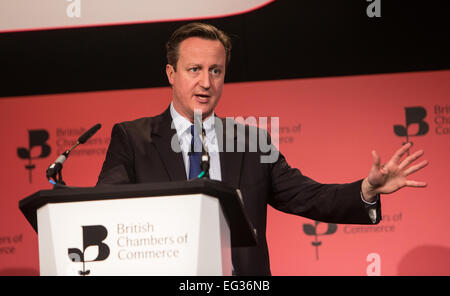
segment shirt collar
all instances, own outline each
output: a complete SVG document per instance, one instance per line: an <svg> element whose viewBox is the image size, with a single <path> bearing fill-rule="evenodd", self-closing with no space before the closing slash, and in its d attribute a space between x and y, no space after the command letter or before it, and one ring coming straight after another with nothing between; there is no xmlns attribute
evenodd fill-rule
<svg viewBox="0 0 450 296"><path fill-rule="evenodd" d="M187 119L183 116L177 112L173 106L173 102L171 102L170 107L170 113L175 127L178 135L180 136L188 130L192 124L191 121ZM203 121L203 127L205 131L207 134L214 129L214 120L215 116L213 111L212 113L213 114ZM190 129L189 132L190 134Z"/></svg>

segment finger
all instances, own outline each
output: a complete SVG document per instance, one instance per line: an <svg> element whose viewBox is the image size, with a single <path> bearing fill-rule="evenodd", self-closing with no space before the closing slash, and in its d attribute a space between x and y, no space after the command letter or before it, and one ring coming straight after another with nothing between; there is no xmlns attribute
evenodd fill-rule
<svg viewBox="0 0 450 296"><path fill-rule="evenodd" d="M400 164L399 167L399 169L403 169L413 162L414 161L420 157L424 154L424 151L422 150L420 150L418 151L404 159Z"/></svg>
<svg viewBox="0 0 450 296"><path fill-rule="evenodd" d="M391 159L393 161L396 163L398 163L404 154L405 153L410 149L411 145L412 144L408 142L395 152L395 153Z"/></svg>
<svg viewBox="0 0 450 296"><path fill-rule="evenodd" d="M427 183L426 182L422 182L418 181L407 180L405 185L409 187L426 187L427 185Z"/></svg>
<svg viewBox="0 0 450 296"><path fill-rule="evenodd" d="M373 167L378 170L380 169L381 159L378 153L374 150L372 151L373 161Z"/></svg>
<svg viewBox="0 0 450 296"><path fill-rule="evenodd" d="M406 169L404 173L405 173L406 177L407 176L418 171L419 170L428 165L429 162L425 160L426 161L424 161L420 163L410 167L411 168Z"/></svg>
<svg viewBox="0 0 450 296"><path fill-rule="evenodd" d="M373 162L371 170L375 173L377 174L379 173L383 174L387 174L389 172L385 169L385 165L381 165L381 159L378 153L374 150L372 152L373 160Z"/></svg>

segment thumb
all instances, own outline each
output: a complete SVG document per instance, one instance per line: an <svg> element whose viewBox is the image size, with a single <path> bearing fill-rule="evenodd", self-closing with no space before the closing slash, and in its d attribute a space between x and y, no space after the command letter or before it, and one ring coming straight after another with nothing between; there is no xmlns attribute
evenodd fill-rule
<svg viewBox="0 0 450 296"><path fill-rule="evenodd" d="M373 160L372 167L378 171L379 169L380 171L381 160L379 154L374 150L372 150L372 154Z"/></svg>

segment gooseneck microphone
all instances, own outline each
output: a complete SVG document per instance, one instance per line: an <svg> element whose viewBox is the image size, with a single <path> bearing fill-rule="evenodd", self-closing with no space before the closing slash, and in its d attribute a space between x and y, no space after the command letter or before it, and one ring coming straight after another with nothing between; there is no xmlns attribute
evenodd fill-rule
<svg viewBox="0 0 450 296"><path fill-rule="evenodd" d="M91 128L78 138L77 143L71 149L75 148L77 145L82 144L83 144L90 138L101 128L101 124L99 123L97 124Z"/></svg>
<svg viewBox="0 0 450 296"><path fill-rule="evenodd" d="M101 128L101 124L97 124L91 128L79 137L76 143L69 149L65 151L47 168L46 175L47 179L53 184L60 184L65 185L64 180L63 182L61 172L63 163L66 161L71 151L76 148L79 144L83 144L97 132Z"/></svg>

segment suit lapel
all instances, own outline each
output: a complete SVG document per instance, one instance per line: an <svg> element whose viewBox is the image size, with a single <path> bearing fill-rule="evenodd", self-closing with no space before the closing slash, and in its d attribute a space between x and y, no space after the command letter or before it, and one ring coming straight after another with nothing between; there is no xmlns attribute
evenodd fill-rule
<svg viewBox="0 0 450 296"><path fill-rule="evenodd" d="M187 179L182 153L180 152L175 152L172 148L172 139L174 139L173 144L179 151L181 151L175 129L171 127L172 123L172 119L170 114L170 110L169 108L155 120L154 125L151 130L153 142L170 177L171 181L182 181Z"/></svg>
<svg viewBox="0 0 450 296"><path fill-rule="evenodd" d="M222 122L222 130L223 136L221 137L221 133L217 129L221 125L216 125L216 135L218 135L219 145L222 149L220 149L220 162L222 181L226 183L235 188L239 188L242 161L243 157L243 152L233 152L227 151L227 147L226 143L233 143L234 151L236 151L237 145L237 141L236 126L233 121L228 121L233 123L227 127L225 119L220 119ZM216 123L218 118L216 116Z"/></svg>

